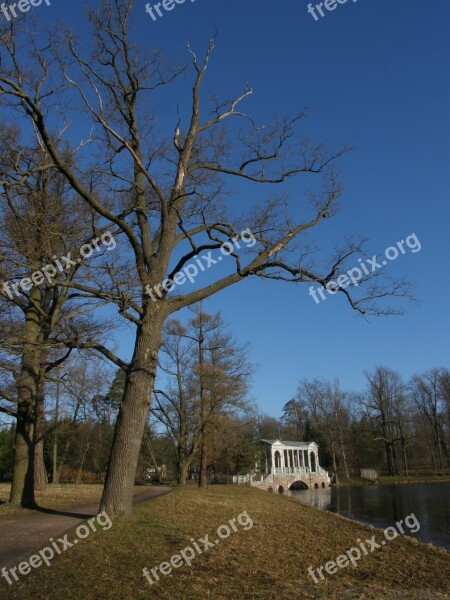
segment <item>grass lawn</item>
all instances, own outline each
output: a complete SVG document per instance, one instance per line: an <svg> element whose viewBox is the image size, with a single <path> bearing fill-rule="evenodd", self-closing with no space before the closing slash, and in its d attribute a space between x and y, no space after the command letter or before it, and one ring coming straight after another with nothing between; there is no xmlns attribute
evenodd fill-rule
<svg viewBox="0 0 450 600"><path fill-rule="evenodd" d="M193 487L176 488L169 494L139 505L130 519L114 519L112 529L94 533L53 560L50 567L42 566L9 587L2 578L0 585L0 597L5 600L36 599L162 599L185 600L258 598L263 599L381 599L400 598L432 600L450 598L450 555L407 537L399 537L362 558L355 567L344 568L315 585L307 571L309 566L318 567L334 560L357 543L358 538L365 540L375 534L378 542L385 539L381 531L302 504L291 498L245 487L229 486L211 486L204 493ZM150 586L142 573L143 567L154 568L193 543L192 537L202 550L205 545L197 540L209 533L209 540L216 541L218 528L246 510L253 522L253 527L246 530L236 521L237 531L193 559L190 568L184 564ZM67 539L75 539L75 532L71 530Z"/></svg>

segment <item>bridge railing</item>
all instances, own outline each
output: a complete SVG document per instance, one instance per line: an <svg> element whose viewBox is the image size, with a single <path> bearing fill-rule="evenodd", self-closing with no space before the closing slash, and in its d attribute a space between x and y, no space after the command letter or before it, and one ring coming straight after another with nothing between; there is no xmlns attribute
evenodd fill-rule
<svg viewBox="0 0 450 600"><path fill-rule="evenodd" d="M310 467L276 468L272 469L271 474L280 475L285 475L306 474L315 473L323 476L328 477L328 472L321 467L317 465L316 471L311 471Z"/></svg>
<svg viewBox="0 0 450 600"><path fill-rule="evenodd" d="M296 467L292 468L274 468L272 471L273 473L278 475L293 474L306 474L310 473L310 469L307 467Z"/></svg>
<svg viewBox="0 0 450 600"><path fill-rule="evenodd" d="M318 473L324 476L328 477L328 472L322 468L323 467L318 466Z"/></svg>

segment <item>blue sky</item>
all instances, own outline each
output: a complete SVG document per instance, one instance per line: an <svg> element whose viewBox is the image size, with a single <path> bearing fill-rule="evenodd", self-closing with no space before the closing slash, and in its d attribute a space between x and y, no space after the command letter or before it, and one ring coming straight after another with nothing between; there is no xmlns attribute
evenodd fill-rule
<svg viewBox="0 0 450 600"><path fill-rule="evenodd" d="M404 254L386 267L393 276L404 275L415 282L419 306L403 302L405 316L365 320L356 317L342 297L329 297L317 306L308 294L307 286L257 280L244 281L204 303L208 311L220 310L238 340L251 343L250 360L260 365L254 378L253 395L263 411L278 416L284 403L294 395L298 378L308 377L339 378L344 388L356 390L366 384L362 371L381 363L399 371L406 378L418 371L449 364L449 155L449 72L450 40L448 33L450 6L447 0L426 3L419 0L360 0L341 5L316 22L307 12L305 0L270 2L263 0L187 1L154 22L145 11L145 2L135 2L135 35L138 40L161 48L168 55L186 61L185 41L201 52L216 27L219 33L208 76L208 86L224 95L240 93L248 80L255 92L244 108L262 120L274 113L292 113L305 106L310 107L306 128L313 138L334 145L349 141L356 148L341 161L345 188L338 216L324 224L316 239L324 246L350 232L369 236L372 251L379 253L414 232L422 244L421 252ZM78 29L83 22L78 3L55 2L33 9L37 21L60 19ZM175 123L178 97L169 95L156 106L165 120ZM284 190L295 195L298 185L294 180ZM175 89L189 93L189 79ZM125 354L130 342L123 338L122 347Z"/></svg>

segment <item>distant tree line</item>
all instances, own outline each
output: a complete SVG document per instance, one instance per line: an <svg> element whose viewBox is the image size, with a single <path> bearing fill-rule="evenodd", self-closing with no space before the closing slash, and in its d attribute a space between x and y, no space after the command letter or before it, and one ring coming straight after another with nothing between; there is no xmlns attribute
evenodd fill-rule
<svg viewBox="0 0 450 600"><path fill-rule="evenodd" d="M238 345L225 330L220 314L207 314L197 305L189 322L169 321L165 329L161 366L161 385L156 385L154 403L142 442L137 474L137 481L172 479L182 485L192 478L204 486L209 481L227 481L232 474L245 474L264 467L260 440L266 438L318 442L322 466L342 477L359 474L361 468L371 468L385 475L437 474L450 472L450 371L444 368L437 368L414 376L406 383L391 369L380 367L365 373L367 385L365 390L355 393L342 390L338 381L300 379L296 395L284 405L280 419L259 413L248 395L252 366L245 360L245 348ZM71 360L70 384L63 374L49 390L44 427L44 464L50 481L104 482L114 432L114 422L125 379L120 369L113 376L95 360L89 361ZM14 425L0 429L0 479L11 479L13 461Z"/></svg>
<svg viewBox="0 0 450 600"><path fill-rule="evenodd" d="M437 368L414 376L407 382L402 381L400 375L391 369L379 366L371 372L366 372L367 385L365 390L356 393L342 390L338 381L332 382L315 379L300 379L296 396L285 404L280 420L266 415L261 418L260 427L262 437L295 440L312 440L319 444L323 466L343 477L358 473L361 468L373 468L388 475L409 475L413 469L433 473L448 472L450 467L450 371L445 368Z"/></svg>

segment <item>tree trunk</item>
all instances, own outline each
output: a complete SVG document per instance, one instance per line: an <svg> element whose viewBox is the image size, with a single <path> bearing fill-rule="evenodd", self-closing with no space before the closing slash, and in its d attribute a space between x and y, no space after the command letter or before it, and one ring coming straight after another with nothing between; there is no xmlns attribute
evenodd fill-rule
<svg viewBox="0 0 450 600"><path fill-rule="evenodd" d="M351 478L350 477L346 452L341 426L339 421L339 417L336 418L336 423L338 431L339 437L339 441L343 466L344 474L347 479Z"/></svg>
<svg viewBox="0 0 450 600"><path fill-rule="evenodd" d="M394 468L393 455L392 444L388 442L386 442L386 448L388 467L388 475L390 476L394 476Z"/></svg>
<svg viewBox="0 0 450 600"><path fill-rule="evenodd" d="M84 464L87 453L89 449L89 445L88 443L83 453L79 469L76 480L76 485L79 485L81 481Z"/></svg>
<svg viewBox="0 0 450 600"><path fill-rule="evenodd" d="M19 400L17 416L17 422L15 440L13 476L11 490L10 503L14 505L29 508L35 508L34 482L34 411L32 403L26 398Z"/></svg>
<svg viewBox="0 0 450 600"><path fill-rule="evenodd" d="M54 421L54 430L53 453L52 482L54 484L59 483L60 468L58 468L58 433L59 415L60 393L60 371L58 367L57 371L56 394L55 416Z"/></svg>
<svg viewBox="0 0 450 600"><path fill-rule="evenodd" d="M402 443L403 457L405 470L405 474L408 479L409 476L408 463L407 459L406 446L404 438L402 438L401 443Z"/></svg>
<svg viewBox="0 0 450 600"><path fill-rule="evenodd" d="M186 458L184 458L179 461L178 474L178 485L185 485L187 480L187 476L191 461L190 459L186 460Z"/></svg>
<svg viewBox="0 0 450 600"><path fill-rule="evenodd" d="M204 383L204 349L203 326L202 319L200 319L199 340L199 365L200 387L200 429L201 433L200 448L200 465L198 486L201 488L207 488L207 450L206 427L206 414L207 392Z"/></svg>
<svg viewBox="0 0 450 600"><path fill-rule="evenodd" d="M207 448L206 437L205 432L202 432L201 446L200 451L200 462L199 485L200 488L206 488L208 483L207 478Z"/></svg>
<svg viewBox="0 0 450 600"><path fill-rule="evenodd" d="M138 333L133 358L126 376L124 394L120 405L101 503L100 511L105 511L111 516L130 516L132 512L132 503L133 491L140 450L151 400L151 394L153 390L157 364L157 355L162 342L161 337L163 318L160 314L153 315L147 314Z"/></svg>
<svg viewBox="0 0 450 600"><path fill-rule="evenodd" d="M35 443L35 455L34 478L34 483L35 491L40 491L44 490L48 482L47 470L46 470L44 458L44 441L42 437Z"/></svg>
<svg viewBox="0 0 450 600"><path fill-rule="evenodd" d="M184 447L179 443L177 450L177 469L178 473L177 476L177 481L178 485L185 485L187 478L187 473L190 465L191 459L186 457L186 452Z"/></svg>
<svg viewBox="0 0 450 600"><path fill-rule="evenodd" d="M44 436L45 420L44 416L45 404L44 385L45 367L41 366L39 375L37 401L36 404L36 416L34 437L35 443L35 463L34 482L35 491L43 490L48 482L47 473L44 460Z"/></svg>
<svg viewBox="0 0 450 600"><path fill-rule="evenodd" d="M60 469L58 469L58 439L56 431L54 435L53 450L53 456L52 479L52 484L56 484L59 483L59 477Z"/></svg>
<svg viewBox="0 0 450 600"><path fill-rule="evenodd" d="M21 369L17 378L18 400L17 420L15 441L13 475L10 499L11 504L28 508L35 508L34 486L35 454L35 419L40 363L40 350L38 345L40 324L38 312L34 306L39 305L40 295L39 288L35 287L31 289L31 297L33 301L27 311L23 333L24 342Z"/></svg>

